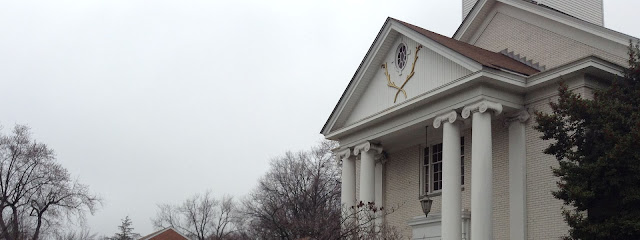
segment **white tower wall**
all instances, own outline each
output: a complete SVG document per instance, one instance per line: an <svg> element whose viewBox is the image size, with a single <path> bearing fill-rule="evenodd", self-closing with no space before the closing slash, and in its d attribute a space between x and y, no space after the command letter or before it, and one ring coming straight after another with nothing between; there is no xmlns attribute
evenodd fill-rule
<svg viewBox="0 0 640 240"><path fill-rule="evenodd" d="M537 0L536 3L545 5L575 17L604 27L603 0L578 0L580 1L572 0ZM462 0L463 20L473 7L478 0ZM511 1L524 1L522 0L508 0Z"/></svg>

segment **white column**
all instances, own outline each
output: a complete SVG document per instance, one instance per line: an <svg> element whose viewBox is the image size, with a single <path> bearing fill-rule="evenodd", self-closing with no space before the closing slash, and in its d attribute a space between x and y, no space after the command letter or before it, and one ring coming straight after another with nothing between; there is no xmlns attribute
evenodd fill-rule
<svg viewBox="0 0 640 240"><path fill-rule="evenodd" d="M509 128L509 183L510 239L517 240L523 240L527 238L526 233L527 218L526 211L526 155L525 122L531 117L526 110L520 110L506 120Z"/></svg>
<svg viewBox="0 0 640 240"><path fill-rule="evenodd" d="M460 129L457 112L453 111L434 119L434 128L438 128L443 124L443 139L442 152L443 156L442 165L442 226L442 240L458 240L462 238L461 195L461 182L460 139Z"/></svg>
<svg viewBox="0 0 640 240"><path fill-rule="evenodd" d="M383 149L379 146L368 142L363 143L354 147L354 155L360 155L361 162L360 169L360 199L366 206L370 203L375 203L375 161L376 155L381 153Z"/></svg>
<svg viewBox="0 0 640 240"><path fill-rule="evenodd" d="M462 112L462 117L468 118L473 111L472 128L472 158L471 162L472 166L471 193L471 235L474 240L493 240L493 186L492 179L493 175L492 158L492 141L491 118L491 110L497 114L502 113L502 105L500 104L487 101L481 101L481 102L465 107Z"/></svg>
<svg viewBox="0 0 640 240"><path fill-rule="evenodd" d="M382 153L376 158L375 171L375 206L379 208L384 206L383 197L383 176L384 164L386 160L382 158ZM381 210L377 214L376 220L375 222L378 227L383 223L384 219L384 215Z"/></svg>
<svg viewBox="0 0 640 240"><path fill-rule="evenodd" d="M342 212L345 223L350 221L352 219L345 219L351 217L353 213L352 209L356 204L356 177L355 156L352 155L350 149L345 149L345 150L338 152L337 155L342 161L342 165L341 202L343 208Z"/></svg>

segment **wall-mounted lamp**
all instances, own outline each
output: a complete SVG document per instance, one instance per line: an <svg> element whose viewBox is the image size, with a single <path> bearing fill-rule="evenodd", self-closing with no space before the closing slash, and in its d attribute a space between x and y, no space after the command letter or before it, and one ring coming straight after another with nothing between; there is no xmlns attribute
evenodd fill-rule
<svg viewBox="0 0 640 240"><path fill-rule="evenodd" d="M425 195L424 197L420 199L420 203L423 211L425 215L425 217L427 217L431 210L432 205L433 201L433 200L429 198L429 197Z"/></svg>
<svg viewBox="0 0 640 240"><path fill-rule="evenodd" d="M427 217L431 210L433 200L428 197L425 192L425 195L424 195L419 198L422 209L425 215L425 217ZM425 129L425 146L428 146L428 126L426 126Z"/></svg>

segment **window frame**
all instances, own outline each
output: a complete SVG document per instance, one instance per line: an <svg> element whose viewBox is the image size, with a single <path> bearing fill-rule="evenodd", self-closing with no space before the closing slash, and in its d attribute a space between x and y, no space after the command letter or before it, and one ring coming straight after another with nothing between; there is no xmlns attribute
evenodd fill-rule
<svg viewBox="0 0 640 240"><path fill-rule="evenodd" d="M408 54L409 56L408 49L408 45L403 42L400 42L396 48L395 60L394 60L396 68L401 71L402 70L406 67L408 59L409 59Z"/></svg>
<svg viewBox="0 0 640 240"><path fill-rule="evenodd" d="M441 169L440 170L439 180L434 180L433 177L435 177L434 172L435 169L434 164L440 164L440 169L442 165L442 147L442 141L440 141L435 143L431 143L426 146L422 146L420 153L420 195L425 196L440 195L442 191L441 186L442 182L442 178ZM460 155L461 167L461 187L464 191L465 177L465 140L464 136L460 136L461 145L460 149L461 153ZM434 156L434 152L438 147L440 151L435 153L436 154L440 154L440 161L434 163ZM434 191L434 182L438 182L440 187L440 188ZM428 160L424 157L428 156ZM428 165L424 164L428 161ZM429 181L427 183L425 179Z"/></svg>

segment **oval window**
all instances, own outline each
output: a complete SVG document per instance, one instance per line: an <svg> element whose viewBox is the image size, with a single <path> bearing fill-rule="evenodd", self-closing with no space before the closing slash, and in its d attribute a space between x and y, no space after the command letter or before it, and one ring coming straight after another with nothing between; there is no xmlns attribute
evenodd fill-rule
<svg viewBox="0 0 640 240"><path fill-rule="evenodd" d="M396 67L401 70L406 66L407 56L407 48L405 44L404 43L400 43L397 48L396 53Z"/></svg>

